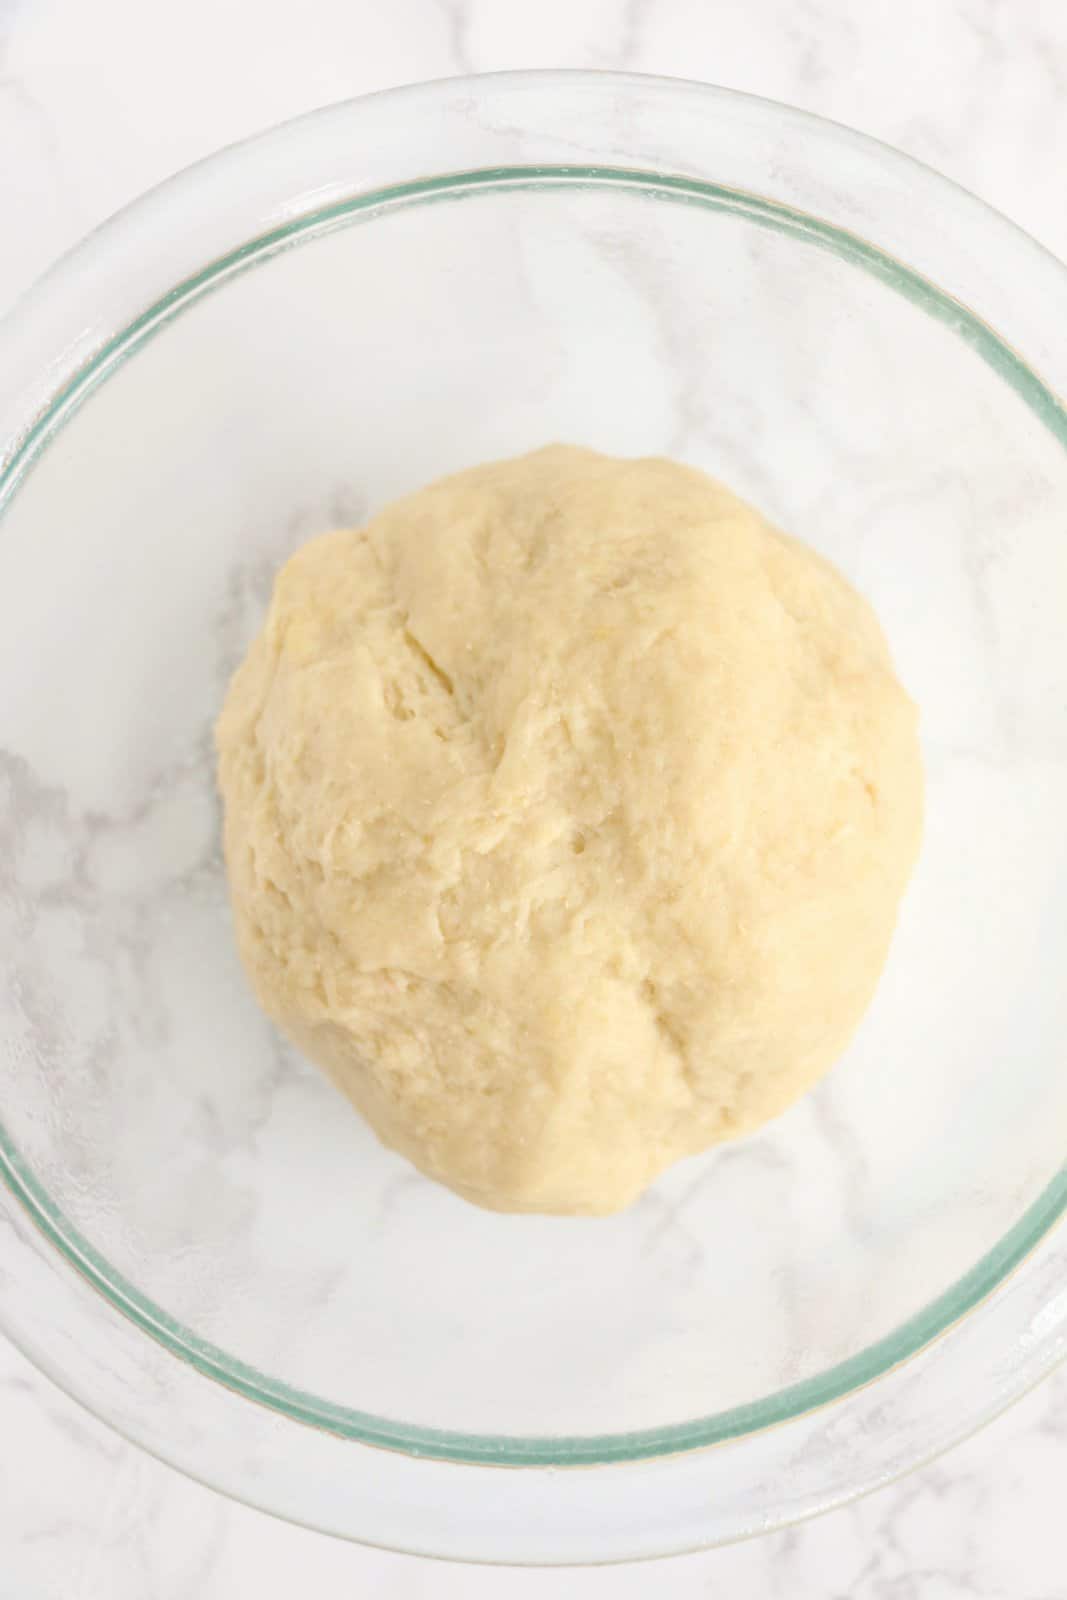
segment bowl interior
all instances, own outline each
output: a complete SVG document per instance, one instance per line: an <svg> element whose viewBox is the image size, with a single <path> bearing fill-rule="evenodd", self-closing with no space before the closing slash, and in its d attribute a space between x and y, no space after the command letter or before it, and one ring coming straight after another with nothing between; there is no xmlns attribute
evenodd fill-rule
<svg viewBox="0 0 1067 1600"><path fill-rule="evenodd" d="M1022 1254L1063 1200L1067 927L1067 704L1062 620L1067 566L1067 453L1049 394L966 310L857 241L753 198L652 178L540 171L431 184L298 223L238 262L218 263L82 377L76 396L44 421L40 448L0 515L0 1149L10 1177L60 1241L179 1348L208 1354L228 1381L354 1435L474 1459L605 1459L745 1432L872 1377L961 1314ZM300 543L446 471L556 439L623 454L669 453L709 470L834 560L875 604L921 712L929 794L925 846L881 989L854 1045L820 1089L763 1133L678 1167L622 1217L592 1221L490 1216L463 1204L381 1149L325 1082L278 1039L248 993L232 946L210 736L228 676L261 618L275 568Z"/></svg>

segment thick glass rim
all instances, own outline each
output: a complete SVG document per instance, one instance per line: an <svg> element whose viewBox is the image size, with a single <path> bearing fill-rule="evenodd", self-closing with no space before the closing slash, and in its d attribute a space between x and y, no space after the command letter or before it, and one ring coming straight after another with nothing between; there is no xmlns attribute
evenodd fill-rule
<svg viewBox="0 0 1067 1600"><path fill-rule="evenodd" d="M630 1433L565 1436L483 1435L419 1427L336 1404L271 1378L194 1334L117 1272L69 1221L37 1179L0 1122L0 1176L37 1226L67 1262L120 1313L199 1373L293 1421L309 1424L355 1442L446 1461L502 1466L560 1467L642 1461L722 1443L796 1419L867 1386L912 1357L980 1305L1037 1246L1067 1211L1067 1163L1011 1229L949 1288L881 1339L824 1372L739 1407L685 1422ZM378 188L300 214L238 245L177 283L99 347L50 398L18 441L0 474L0 513L49 445L88 397L151 338L203 296L276 254L330 231L404 207L461 198L484 190L623 187L654 201L684 203L735 215L826 250L878 279L959 335L1017 394L1060 444L1067 448L1067 409L1052 388L975 312L933 282L860 235L773 199L676 173L593 165L509 165L437 175Z"/></svg>

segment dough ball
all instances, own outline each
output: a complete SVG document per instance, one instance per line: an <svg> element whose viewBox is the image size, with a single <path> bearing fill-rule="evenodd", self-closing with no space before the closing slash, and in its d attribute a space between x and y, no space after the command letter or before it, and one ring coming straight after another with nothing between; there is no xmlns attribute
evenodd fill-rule
<svg viewBox="0 0 1067 1600"><path fill-rule="evenodd" d="M661 459L615 460L584 449L557 446L455 475L394 504L361 529L331 532L302 547L278 575L267 621L233 680L217 730L227 858L240 951L263 1007L360 1110L385 1143L473 1202L501 1210L604 1214L628 1205L671 1162L756 1128L786 1108L831 1065L861 1018L881 970L920 835L922 783L914 706L898 683L875 615L833 568L699 471Z"/></svg>

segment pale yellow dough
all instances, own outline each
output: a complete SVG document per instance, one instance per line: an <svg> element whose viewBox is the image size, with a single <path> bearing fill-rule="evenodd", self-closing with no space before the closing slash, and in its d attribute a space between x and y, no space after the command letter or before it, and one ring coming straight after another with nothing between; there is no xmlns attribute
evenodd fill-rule
<svg viewBox="0 0 1067 1600"><path fill-rule="evenodd" d="M240 950L262 1006L357 1106L386 1143L473 1202L499 1209L602 1214L623 1207L673 1161L756 1127L786 1108L833 1063L875 990L921 833L922 782L914 706L898 683L874 613L829 565L698 471L660 459L622 460L557 446L455 475L391 506L363 528L329 533L303 547L279 573L266 625L233 680L217 731L228 867Z"/></svg>

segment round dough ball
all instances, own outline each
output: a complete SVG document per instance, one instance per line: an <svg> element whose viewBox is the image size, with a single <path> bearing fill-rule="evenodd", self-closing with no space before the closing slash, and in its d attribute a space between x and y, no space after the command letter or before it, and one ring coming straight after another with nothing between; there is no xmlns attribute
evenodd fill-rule
<svg viewBox="0 0 1067 1600"><path fill-rule="evenodd" d="M473 1202L502 1210L605 1214L624 1206L676 1159L760 1126L813 1084L840 1053L872 996L920 838L922 783L914 706L897 682L875 615L833 568L699 471L661 459L621 460L558 446L457 474L389 507L362 529L326 533L299 551L279 574L266 624L235 676L217 729L227 857L240 950L262 1005L288 1035L331 1076L388 1145Z"/></svg>

